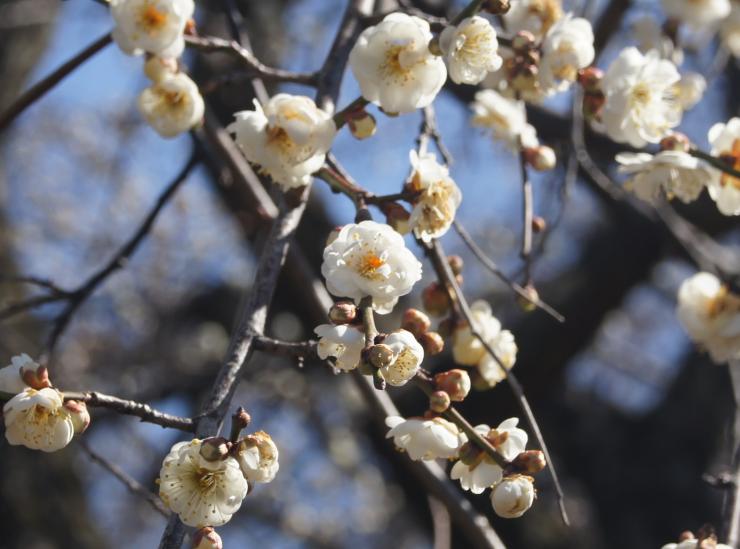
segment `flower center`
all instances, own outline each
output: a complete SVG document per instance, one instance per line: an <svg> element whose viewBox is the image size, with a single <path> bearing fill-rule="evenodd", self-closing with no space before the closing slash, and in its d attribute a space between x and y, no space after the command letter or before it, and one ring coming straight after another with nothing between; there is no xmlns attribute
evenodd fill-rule
<svg viewBox="0 0 740 549"><path fill-rule="evenodd" d="M650 102L651 96L651 92L648 85L645 83L638 83L633 89L631 95L631 101L636 104L641 106L645 106Z"/></svg>
<svg viewBox="0 0 740 549"><path fill-rule="evenodd" d="M140 10L138 20L139 24L150 34L151 34L161 29L166 24L168 15L165 11L161 11L155 6L150 3L146 3L144 7Z"/></svg>
<svg viewBox="0 0 740 549"><path fill-rule="evenodd" d="M369 252L361 257L359 263L357 270L363 278L373 279L378 277L378 269L385 265L385 261L373 252Z"/></svg>
<svg viewBox="0 0 740 549"><path fill-rule="evenodd" d="M199 468L194 473L195 479L200 490L207 494L213 491L217 486L222 475L222 471L215 471Z"/></svg>
<svg viewBox="0 0 740 549"><path fill-rule="evenodd" d="M723 151L720 155L721 159L726 161L729 166L736 170L740 169L740 139L734 139L731 150L727 151ZM720 183L723 187L729 185L740 191L740 179L732 176L723 172L720 179Z"/></svg>
<svg viewBox="0 0 740 549"><path fill-rule="evenodd" d="M710 319L715 319L725 313L733 314L736 313L740 313L740 297L730 292L727 286L722 286L716 296L711 300L707 306L707 314Z"/></svg>

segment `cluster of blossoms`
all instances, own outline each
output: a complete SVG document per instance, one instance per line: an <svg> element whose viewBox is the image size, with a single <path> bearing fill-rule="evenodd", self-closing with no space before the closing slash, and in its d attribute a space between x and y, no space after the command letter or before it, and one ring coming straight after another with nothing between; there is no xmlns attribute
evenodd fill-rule
<svg viewBox="0 0 740 549"><path fill-rule="evenodd" d="M221 540L211 527L223 525L237 512L248 492L250 484L271 482L279 471L278 448L267 433L260 431L233 441L218 437L202 440L196 439L176 443L163 461L158 480L160 499L187 525L200 528L198 543L214 543ZM248 424L248 416L243 414L246 418L242 425Z"/></svg>
<svg viewBox="0 0 740 549"><path fill-rule="evenodd" d="M713 361L719 363L740 361L740 295L734 293L713 274L705 272L701 272L685 280L679 289L677 313L679 319L693 341L708 351Z"/></svg>
<svg viewBox="0 0 740 549"><path fill-rule="evenodd" d="M3 415L6 439L10 445L22 445L28 448L48 452L60 450L69 444L75 434L83 433L91 421L85 403L72 400L65 400L64 394L52 387L46 367L40 365L25 354L12 357L10 365L0 369L0 392L13 396L3 405Z"/></svg>
<svg viewBox="0 0 740 549"><path fill-rule="evenodd" d="M172 137L189 130L200 122L204 113L204 102L196 84L181 70L178 60L184 49L184 35L193 15L195 6L193 0L111 0L110 6L115 25L112 35L121 50L130 55L146 55L145 74L153 83L142 92L138 101L139 109L147 122L163 137Z"/></svg>

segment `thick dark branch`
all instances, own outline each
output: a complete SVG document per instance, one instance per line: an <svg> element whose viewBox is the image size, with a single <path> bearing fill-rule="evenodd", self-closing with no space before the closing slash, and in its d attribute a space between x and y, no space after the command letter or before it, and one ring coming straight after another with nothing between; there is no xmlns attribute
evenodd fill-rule
<svg viewBox="0 0 740 549"><path fill-rule="evenodd" d="M185 40L187 46L206 52L220 52L229 54L238 58L251 75L267 81L296 83L314 87L317 83L317 73L293 72L266 66L257 59L252 52L242 46L235 40L226 40L221 38L186 35Z"/></svg>
<svg viewBox="0 0 740 549"><path fill-rule="evenodd" d="M27 108L44 95L78 67L113 41L109 32L91 44L57 69L48 76L30 88L23 94L4 112L0 114L0 132L4 129L19 115Z"/></svg>
<svg viewBox="0 0 740 549"><path fill-rule="evenodd" d="M142 421L159 425L163 427L173 428L188 432L194 432L194 422L191 418L172 415L155 409L147 404L121 398L93 391L81 392L74 392L64 391L64 400L74 400L83 402L89 406L111 409L117 413L139 417Z"/></svg>
<svg viewBox="0 0 740 549"><path fill-rule="evenodd" d="M694 147L689 150L689 154L703 160L715 168L735 178L740 179L740 172L731 164L724 162L723 160Z"/></svg>

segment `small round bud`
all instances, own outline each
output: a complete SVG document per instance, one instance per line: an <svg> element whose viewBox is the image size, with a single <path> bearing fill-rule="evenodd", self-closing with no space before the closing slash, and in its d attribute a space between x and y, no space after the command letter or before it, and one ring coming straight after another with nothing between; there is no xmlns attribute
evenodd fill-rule
<svg viewBox="0 0 740 549"><path fill-rule="evenodd" d="M517 32L511 41L512 48L516 51L521 51L528 50L533 48L536 40L534 34L528 31L523 30L518 32Z"/></svg>
<svg viewBox="0 0 740 549"><path fill-rule="evenodd" d="M193 536L193 543L192 545L193 549L223 549L223 543L219 535L214 528L209 526L200 529L195 532Z"/></svg>
<svg viewBox="0 0 740 549"><path fill-rule="evenodd" d="M496 15L501 15L507 13L510 9L511 5L509 0L488 0L483 4L483 9L489 13Z"/></svg>
<svg viewBox="0 0 740 549"><path fill-rule="evenodd" d="M444 350L444 340L439 333L431 331L427 331L417 338L424 350L425 355L432 356L439 354Z"/></svg>
<svg viewBox="0 0 740 549"><path fill-rule="evenodd" d="M428 46L429 52L433 55L442 57L443 53L440 47L439 42L438 36L435 36L429 41Z"/></svg>
<svg viewBox="0 0 740 549"><path fill-rule="evenodd" d="M357 307L352 301L340 301L333 304L329 311L328 315L331 322L335 324L345 324L353 322L357 316Z"/></svg>
<svg viewBox="0 0 740 549"><path fill-rule="evenodd" d="M162 58L155 56L151 56L146 60L144 67L144 73L152 82L157 83L178 72L178 66L177 59L173 58Z"/></svg>
<svg viewBox="0 0 740 549"><path fill-rule="evenodd" d="M364 110L360 110L347 115L347 123L351 133L357 140L363 140L373 136L376 132L377 126L375 118Z"/></svg>
<svg viewBox="0 0 740 549"><path fill-rule="evenodd" d="M578 71L577 81L583 88L587 92L595 92L600 90L600 84L604 74L601 69L592 66Z"/></svg>
<svg viewBox="0 0 740 549"><path fill-rule="evenodd" d="M244 429L251 423L251 417L249 413L241 407L239 407L234 416L234 421L238 426L239 428Z"/></svg>
<svg viewBox="0 0 740 549"><path fill-rule="evenodd" d="M211 437L202 441L202 443L199 451L201 456L208 461L217 461L221 460L227 456L229 452L229 448L226 439L222 437Z"/></svg>
<svg viewBox="0 0 740 549"><path fill-rule="evenodd" d="M389 366L395 358L395 353L389 346L381 343L372 346L368 351L368 360L373 367L377 368L381 368Z"/></svg>
<svg viewBox="0 0 740 549"><path fill-rule="evenodd" d="M463 270L464 264L463 259L458 255L449 255L448 258L448 263L454 275L461 275Z"/></svg>
<svg viewBox="0 0 740 549"><path fill-rule="evenodd" d="M422 291L422 301L424 309L430 314L434 316L442 316L448 311L450 304L448 295L442 286L437 282L433 282Z"/></svg>
<svg viewBox="0 0 740 549"><path fill-rule="evenodd" d="M540 216L534 216L532 220L532 229L535 233L539 233L543 232L547 228L547 224L545 219Z"/></svg>
<svg viewBox="0 0 740 549"><path fill-rule="evenodd" d="M509 467L512 473L519 473L533 475L543 470L546 466L546 462L543 451L537 450L528 450L517 455L511 463Z"/></svg>
<svg viewBox="0 0 740 549"><path fill-rule="evenodd" d="M72 400L64 401L64 407L70 415L74 429L75 434L80 434L84 432L90 424L91 418L85 403L83 402Z"/></svg>
<svg viewBox="0 0 740 549"><path fill-rule="evenodd" d="M659 144L661 151L675 151L688 152L690 148L690 140L685 134L678 132L674 132L662 139Z"/></svg>
<svg viewBox="0 0 740 549"><path fill-rule="evenodd" d="M24 383L30 387L37 390L45 388L51 387L51 383L48 374L48 369L44 366L34 365L36 369L28 368L24 365L21 369L21 377Z"/></svg>
<svg viewBox="0 0 740 549"><path fill-rule="evenodd" d="M429 408L434 412L438 413L442 413L448 409L451 403L450 396L446 392L442 391L436 391L430 395L429 400Z"/></svg>
<svg viewBox="0 0 740 549"><path fill-rule="evenodd" d="M536 303L539 299L539 295L536 289L533 285L529 284L523 288L526 298L522 296L518 296L517 300L520 306L523 310L528 312L532 311L536 309Z"/></svg>
<svg viewBox="0 0 740 549"><path fill-rule="evenodd" d="M400 234L408 234L410 231L409 218L410 220L410 213L402 206L396 202L389 202L383 204L380 208L382 212L386 215L386 223L391 226L394 230Z"/></svg>
<svg viewBox="0 0 740 549"><path fill-rule="evenodd" d="M469 375L465 370L459 369L453 369L439 373L434 376L434 380L436 388L445 392L449 395L452 401L458 402L463 401L468 394L471 388L471 380Z"/></svg>
<svg viewBox="0 0 740 549"><path fill-rule="evenodd" d="M513 475L515 476L506 477L493 488L490 498L494 512L499 516L503 518L517 518L523 515L533 504L535 495L535 490L532 478L524 475Z"/></svg>
<svg viewBox="0 0 740 549"><path fill-rule="evenodd" d="M418 339L423 334L429 330L431 326L431 321L428 315L417 309L409 308L404 313L401 328L402 328L410 332Z"/></svg>
<svg viewBox="0 0 740 549"><path fill-rule="evenodd" d="M557 161L555 153L551 147L541 145L533 148L524 148L523 153L524 157L528 164L538 171L548 171L555 168Z"/></svg>

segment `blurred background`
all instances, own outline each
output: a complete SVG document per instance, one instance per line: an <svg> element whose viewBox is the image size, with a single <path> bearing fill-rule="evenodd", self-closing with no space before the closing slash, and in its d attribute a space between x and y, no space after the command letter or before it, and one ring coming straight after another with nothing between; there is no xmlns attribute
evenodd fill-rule
<svg viewBox="0 0 740 549"><path fill-rule="evenodd" d="M442 239L447 252L464 257L466 295L486 299L520 345L516 371L531 401L560 473L574 527L562 526L548 475L540 474L538 503L521 520L509 521L493 516L487 495L469 496L510 548L654 549L707 522L720 526L725 493L702 478L726 472L731 461L734 403L729 373L694 350L674 316L676 288L695 268L663 227L603 192L575 164L570 141L571 94L564 92L532 115L543 141L559 151L559 169L535 177L535 213L545 218L550 229L536 244L534 276L540 295L568 318L562 325L540 312L523 312L508 289L483 269L452 230ZM164 188L188 160L193 144L189 135L165 141L144 123L136 108L137 95L147 85L141 62L110 45L21 115L0 137L0 301L6 306L41 292L33 287L6 281L9 277L34 274L70 290L103 265L138 226ZM224 355L240 296L249 289L263 228L248 204L238 202L217 163L198 166L158 219L151 234L124 269L111 276L79 310L58 345L50 374L56 385L68 390L96 390L150 403L171 413L196 414ZM268 431L279 446L281 471L274 483L258 486L229 524L219 530L227 547L316 548L433 547L427 494L407 473L405 456L392 450L352 380L319 366L256 353L233 402L250 410L255 428ZM0 548L155 548L166 520L93 461L75 441L63 451L48 455L9 445L0 441ZM444 90L435 103L441 133L455 160L451 172L464 194L458 216L484 250L515 278L520 275L521 201L517 161L510 152L468 124L471 90ZM0 112L20 93L111 28L107 7L91 1L4 0L0 5ZM346 4L339 0L238 1L257 56L273 66L314 71L324 60ZM358 144L345 130L336 139L334 154L364 186L379 194L398 192L409 170L408 156L421 123L420 112L389 119L373 109L379 122L376 137ZM97 409L85 439L92 448L153 491L163 455L183 435ZM717 71L712 44L688 55L684 67L712 74L705 100L685 116L681 129L705 149L707 128L738 112L738 67L733 60ZM238 110L250 109L253 96L247 80L223 81L236 68L228 57L187 51L184 59L223 124ZM351 203L317 183L297 241L315 275L328 230L353 218ZM616 1L579 3L565 8L585 12L595 21L610 21L608 42L597 64L604 67L623 46L634 42L631 26L640 17L663 17L655 1ZM0 364L20 353L40 356L58 303L13 318L0 325ZM317 322L307 313L290 275L283 277L270 317L269 335L294 341L310 338ZM519 412L506 385L472 395L460 408L473 423L495 424ZM720 215L707 196L679 212L722 243L740 244L737 220ZM198 2L196 17L200 33L229 37L220 2ZM405 415L419 414L426 404L417 392L401 388L390 392ZM618 148L587 133L594 159L607 170ZM413 1L429 13L443 15L463 2ZM359 94L349 72L338 105L343 106ZM444 352L429 367L451 368L451 356ZM453 527L453 547L469 547L467 540ZM286 85L277 89L313 95L312 89ZM399 306L419 306L418 291ZM399 318L388 315L382 326L397 327Z"/></svg>

